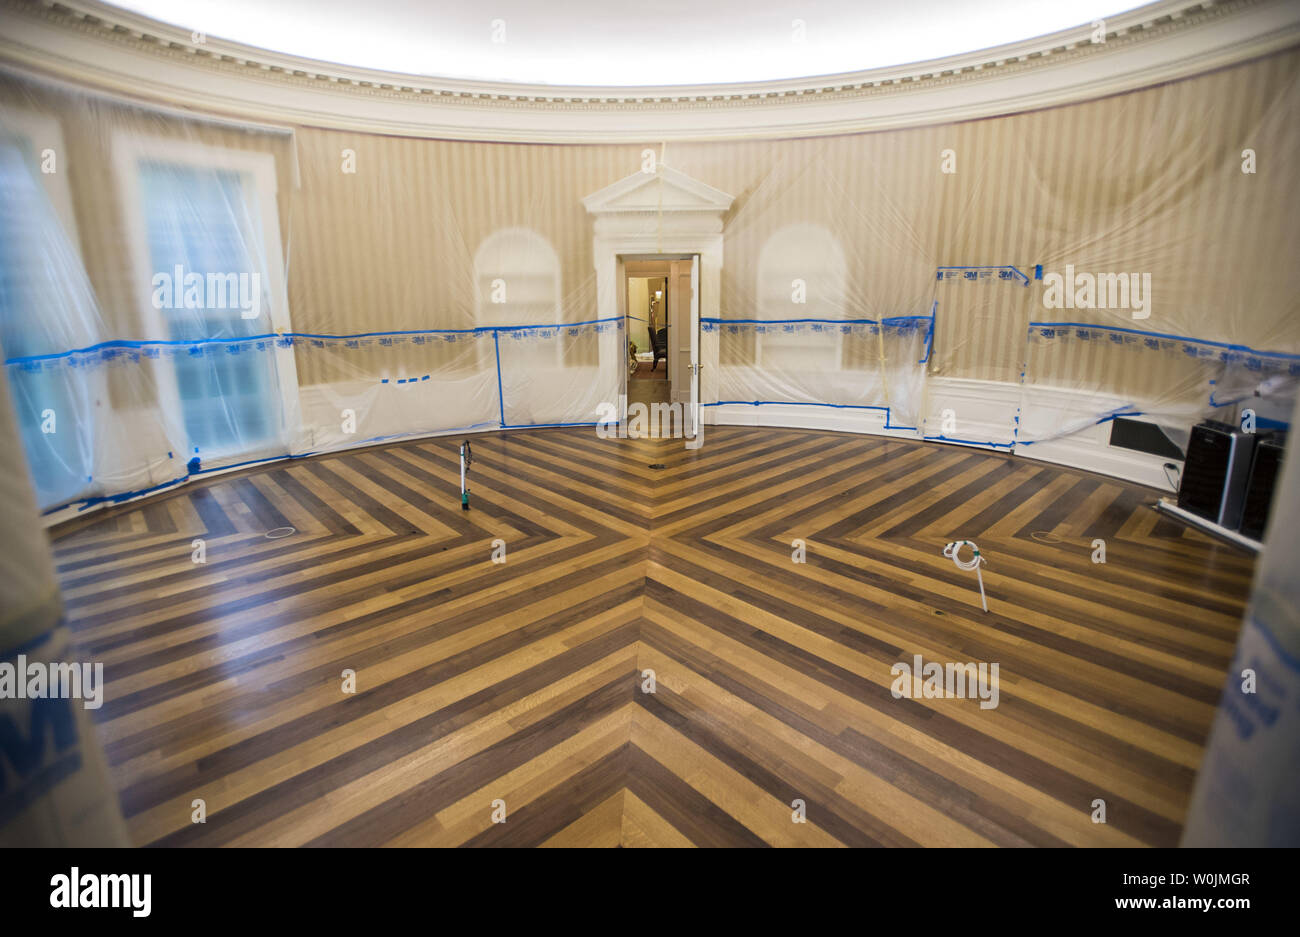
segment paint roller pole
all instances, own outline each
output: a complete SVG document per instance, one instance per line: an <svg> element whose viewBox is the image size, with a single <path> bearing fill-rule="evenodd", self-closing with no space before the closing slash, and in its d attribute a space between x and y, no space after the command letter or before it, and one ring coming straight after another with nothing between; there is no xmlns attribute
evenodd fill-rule
<svg viewBox="0 0 1300 937"><path fill-rule="evenodd" d="M469 440L464 440L460 446L460 471L461 505L463 510L470 510L469 493L466 481L469 465L472 459Z"/></svg>
<svg viewBox="0 0 1300 937"><path fill-rule="evenodd" d="M11 407L8 381L0 377L0 528L5 531L0 551L0 667L6 672L0 702L0 848L130 846L129 837L86 706L113 705L104 695L101 664L93 686L67 678L71 665L94 662L76 662L62 614L62 603L44 530L41 524L14 412ZM46 691L52 684L56 667L69 693L34 697L26 691L30 678L43 671Z"/></svg>
<svg viewBox="0 0 1300 937"><path fill-rule="evenodd" d="M962 540L946 544L942 554L952 559L957 568L964 571L975 570L980 591L983 610L988 613L988 608L980 568L985 562L974 542ZM961 560L960 555L961 547L969 544L973 552L972 558L968 561Z"/></svg>

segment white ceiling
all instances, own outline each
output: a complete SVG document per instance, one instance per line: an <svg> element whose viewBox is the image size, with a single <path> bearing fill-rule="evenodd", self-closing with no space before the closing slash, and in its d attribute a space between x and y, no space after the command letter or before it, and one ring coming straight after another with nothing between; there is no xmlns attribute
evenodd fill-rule
<svg viewBox="0 0 1300 937"><path fill-rule="evenodd" d="M449 78L592 86L701 84L798 78L917 62L987 48L1077 27L1081 39L1091 33L1094 20L1142 5L1124 0L665 0L634 2L623 0L261 0L114 0L113 5L189 30L277 52L351 66Z"/></svg>

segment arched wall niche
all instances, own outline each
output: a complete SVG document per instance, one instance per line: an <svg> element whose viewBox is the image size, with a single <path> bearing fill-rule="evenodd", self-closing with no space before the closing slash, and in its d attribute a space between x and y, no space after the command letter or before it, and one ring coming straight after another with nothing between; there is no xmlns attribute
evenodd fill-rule
<svg viewBox="0 0 1300 937"><path fill-rule="evenodd" d="M845 318L847 275L844 250L838 238L823 225L814 223L792 223L777 229L762 243L755 275L756 318L768 320L795 319L814 319L835 320ZM771 331L756 336L755 360L758 367L804 370L839 368L841 364L841 341L830 342L807 330L791 332Z"/></svg>

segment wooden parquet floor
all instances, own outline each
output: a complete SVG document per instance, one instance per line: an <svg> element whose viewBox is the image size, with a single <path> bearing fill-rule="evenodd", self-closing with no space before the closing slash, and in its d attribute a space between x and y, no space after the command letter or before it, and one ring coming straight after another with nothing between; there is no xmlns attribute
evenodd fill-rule
<svg viewBox="0 0 1300 937"><path fill-rule="evenodd" d="M223 476L65 525L52 533L70 624L83 659L105 662L106 702L94 715L133 838L142 845L810 845L1175 845L1248 592L1253 559L1163 519L1148 507L1156 493L1116 481L987 451L814 431L715 427L697 452L670 440L599 440L591 429L529 430L475 437L471 512L459 510L457 439L449 437L330 455ZM999 705L985 710L976 699L895 699L892 664L931 661L999 664ZM940 553L957 538L980 544L990 611L982 612L974 578ZM1092 563L1093 538L1106 540L1107 563ZM806 563L792 561L794 539L806 542ZM203 539L207 562L193 563L194 539ZM1094 801L1105 800L1106 823L1093 823ZM196 798L206 803L206 823L193 823ZM493 563L494 539L505 542L505 563ZM264 534L287 525L297 532L278 540ZM344 670L355 673L355 693L344 693Z"/></svg>

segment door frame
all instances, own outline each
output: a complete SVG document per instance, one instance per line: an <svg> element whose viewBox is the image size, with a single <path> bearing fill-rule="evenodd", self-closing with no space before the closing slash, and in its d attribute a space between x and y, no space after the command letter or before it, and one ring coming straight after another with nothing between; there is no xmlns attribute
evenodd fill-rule
<svg viewBox="0 0 1300 937"><path fill-rule="evenodd" d="M699 255L698 290L700 320L720 318L721 272L723 260L723 216L731 209L734 197L659 161L607 186L581 200L594 221L593 259L597 280L597 317L623 322L626 311L622 257L640 255L667 259L675 255ZM617 411L621 420L626 421L626 335L622 328L602 334L601 363L618 371L617 380L602 378L621 390ZM717 342L703 342L698 401L704 407L716 399Z"/></svg>
<svg viewBox="0 0 1300 937"><path fill-rule="evenodd" d="M724 239L720 231L715 234L687 234L660 237L654 234L597 235L594 241L594 257L597 276L597 318L615 318L623 322L626 315L626 276L623 260L690 260L692 256L699 256L699 315L701 320L720 317L719 301ZM602 361L618 362L620 392L617 410L621 423L627 420L627 398L626 335L623 330L612 331L601 336L622 345L621 355L615 346L601 352ZM699 403L704 406L711 398L716 360L709 361L703 351L709 346L701 342ZM670 343L670 355L675 352Z"/></svg>

